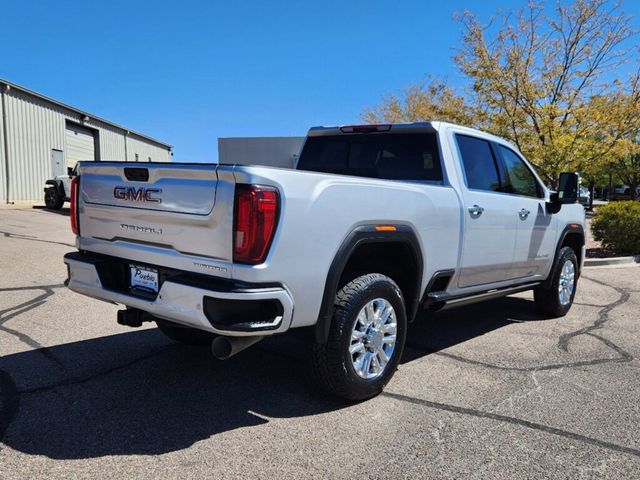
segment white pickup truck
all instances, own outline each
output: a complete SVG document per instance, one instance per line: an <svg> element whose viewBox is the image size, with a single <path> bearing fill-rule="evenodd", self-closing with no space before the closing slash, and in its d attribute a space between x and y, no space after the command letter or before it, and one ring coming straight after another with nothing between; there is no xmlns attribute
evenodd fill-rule
<svg viewBox="0 0 640 480"><path fill-rule="evenodd" d="M118 315L119 324L134 326L152 320L172 339L188 343L210 343L215 356L225 359L268 335L304 328L313 332L313 366L319 381L333 393L355 401L377 395L395 372L403 350L408 325L420 309L436 310L533 289L536 306L547 316L564 316L571 306L584 256L584 209L577 203L578 175L562 173L558 192L549 191L526 160L511 143L479 131L441 122L408 124L311 128L295 169L214 164L147 164L140 166L117 162L81 162L72 183L71 221L78 251L66 255L69 288L84 295L126 306Z"/></svg>

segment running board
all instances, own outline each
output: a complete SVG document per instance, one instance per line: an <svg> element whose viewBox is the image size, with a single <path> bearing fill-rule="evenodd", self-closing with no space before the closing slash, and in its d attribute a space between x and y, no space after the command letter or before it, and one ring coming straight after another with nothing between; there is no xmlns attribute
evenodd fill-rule
<svg viewBox="0 0 640 480"><path fill-rule="evenodd" d="M425 308L442 309L446 309L471 304L505 296L516 293L532 289L543 282L534 282L500 289L494 289L479 293L468 295L452 295L442 291L430 293L427 298L424 304Z"/></svg>

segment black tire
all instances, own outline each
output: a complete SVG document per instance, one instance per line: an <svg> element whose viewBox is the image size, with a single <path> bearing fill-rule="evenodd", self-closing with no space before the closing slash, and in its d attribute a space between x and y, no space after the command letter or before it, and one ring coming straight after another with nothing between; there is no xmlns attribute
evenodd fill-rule
<svg viewBox="0 0 640 480"><path fill-rule="evenodd" d="M314 343L312 364L315 376L321 385L337 396L353 401L359 401L378 395L394 374L402 355L406 337L407 323L404 300L401 291L395 282L384 275L374 273L361 276L345 285L336 295L333 315L327 342L322 344ZM358 375L353 364L353 357L349 350L352 341L351 335L359 313L364 306L371 301L380 298L389 302L393 308L397 325L395 348L384 369L376 378L366 379Z"/></svg>
<svg viewBox="0 0 640 480"><path fill-rule="evenodd" d="M64 198L61 197L55 187L50 187L45 190L44 200L45 204L48 209L56 210L60 210L64 203Z"/></svg>
<svg viewBox="0 0 640 480"><path fill-rule="evenodd" d="M548 287L538 286L534 291L534 298L536 306L539 312L552 317L561 317L566 315L571 307L576 293L578 277L578 261L575 253L573 249L569 247L563 247L558 254L558 258L550 274L551 280ZM574 273L573 282L573 288L568 303L561 302L559 289L560 290L561 275L563 267L569 261L573 263L573 269Z"/></svg>
<svg viewBox="0 0 640 480"><path fill-rule="evenodd" d="M160 320L156 320L156 324L161 332L170 339L183 344L195 346L210 346L216 335L212 333L192 328L179 326L170 322Z"/></svg>

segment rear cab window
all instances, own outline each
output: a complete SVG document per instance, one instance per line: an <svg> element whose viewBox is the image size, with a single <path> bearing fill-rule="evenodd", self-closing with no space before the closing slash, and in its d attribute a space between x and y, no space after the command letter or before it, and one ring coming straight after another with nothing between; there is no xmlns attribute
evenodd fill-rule
<svg viewBox="0 0 640 480"><path fill-rule="evenodd" d="M426 132L422 133L390 133L344 134L313 136L307 138L296 168L300 170L394 180L412 180L436 182L442 183L443 175L436 133Z"/></svg>

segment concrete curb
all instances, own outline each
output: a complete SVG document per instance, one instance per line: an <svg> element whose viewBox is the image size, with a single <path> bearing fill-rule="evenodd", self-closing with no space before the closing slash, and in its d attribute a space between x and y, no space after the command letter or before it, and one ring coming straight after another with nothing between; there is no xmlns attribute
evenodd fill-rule
<svg viewBox="0 0 640 480"><path fill-rule="evenodd" d="M620 265L629 264L640 263L640 254L635 256L616 257L604 258L591 258L585 259L584 264L585 267L591 267L613 265Z"/></svg>

